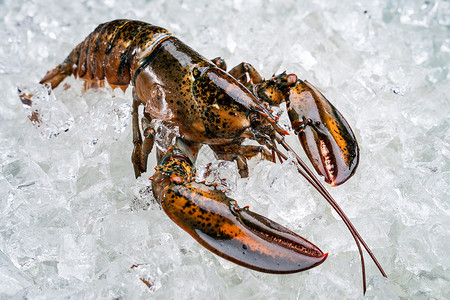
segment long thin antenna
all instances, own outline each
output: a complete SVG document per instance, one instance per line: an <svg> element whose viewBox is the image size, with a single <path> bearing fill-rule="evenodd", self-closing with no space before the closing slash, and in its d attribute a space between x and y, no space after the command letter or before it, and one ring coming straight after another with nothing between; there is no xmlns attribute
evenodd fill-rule
<svg viewBox="0 0 450 300"><path fill-rule="evenodd" d="M363 284L363 292L365 295L366 289L366 285L365 264L363 254L358 237L352 229L348 224L346 224L358 248L359 253L361 261L362 272ZM344 221L345 224L345 219L346 217L344 213L345 218L339 213L340 208L339 206L335 207L332 202L329 201L326 196L321 193L320 188L309 176L307 176L305 172L298 166L297 167L298 171L302 176L306 178L309 183L324 196L324 197L338 213ZM288 156L286 156L276 148L272 148L272 150L273 151L277 152L278 155L283 157L286 161L287 157ZM271 147L273 147L273 145L269 144L265 144Z"/></svg>
<svg viewBox="0 0 450 300"><path fill-rule="evenodd" d="M321 194L339 215L342 219L346 225L355 241L359 251L360 255L362 268L363 286L364 294L366 291L366 285L365 266L364 259L361 247L360 242L366 250L371 258L374 262L381 273L384 277L388 277L372 252L344 212L330 194L321 183L317 178L290 146L286 143L284 139L281 135L277 134L276 137L276 141L284 147L288 151L292 153L295 157L298 163L298 170L301 175L305 177L310 184ZM267 142L266 145L276 152L277 154L285 159L287 159L286 155L281 152L272 144Z"/></svg>

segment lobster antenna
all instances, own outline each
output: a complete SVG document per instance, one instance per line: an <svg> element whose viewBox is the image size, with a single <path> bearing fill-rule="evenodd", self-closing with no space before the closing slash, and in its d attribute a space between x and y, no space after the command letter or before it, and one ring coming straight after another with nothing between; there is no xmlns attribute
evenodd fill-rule
<svg viewBox="0 0 450 300"><path fill-rule="evenodd" d="M330 203L338 209L337 213L341 212L343 217L347 220L351 228L355 231L356 235L363 245L366 250L377 266L383 276L387 278L387 276L380 264L366 243L345 214L344 212L330 194L320 182L314 175L311 171L290 146L282 138L280 144L288 151L292 152L297 160L297 161L301 166L308 174L317 185L320 189L319 191L326 199L330 201Z"/></svg>
<svg viewBox="0 0 450 300"><path fill-rule="evenodd" d="M363 286L363 292L365 295L366 289L366 284L365 265L363 253L360 244L357 234L355 232L356 230L343 212L334 200L335 199L328 199L326 195L324 195L320 188L313 179L312 179L301 169L297 165L298 172L324 197L337 212L341 217L348 228L357 246L361 261L362 272ZM287 160L287 156L285 155L273 145L266 143L268 146L280 156ZM292 151L295 155L297 154L293 151ZM350 224L346 223L349 222Z"/></svg>
<svg viewBox="0 0 450 300"><path fill-rule="evenodd" d="M283 137L277 134L276 137L276 141L282 145L286 150L292 153L295 157L299 165L298 170L301 175L305 177L310 184L321 194L339 215L342 219L346 225L355 241L359 251L361 260L362 270L363 284L363 288L364 294L366 291L366 285L365 266L363 254L359 242L361 242L371 258L372 259L383 276L387 278L386 274L376 258L370 249L346 215L331 195L314 175L310 169L306 165L291 147L285 142ZM274 145L269 144L267 145L280 155L286 159L287 157L278 150Z"/></svg>

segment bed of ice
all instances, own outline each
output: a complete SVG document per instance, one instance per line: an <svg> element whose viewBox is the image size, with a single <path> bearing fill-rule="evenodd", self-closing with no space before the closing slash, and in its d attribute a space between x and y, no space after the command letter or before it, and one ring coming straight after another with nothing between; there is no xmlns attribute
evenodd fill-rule
<svg viewBox="0 0 450 300"><path fill-rule="evenodd" d="M368 299L446 299L450 293L450 1L438 0L253 1L163 0L150 1L136 0L129 4L117 0L91 1L5 0L0 2L0 164L0 298L21 299L81 298L230 299L362 299L362 283L359 258L355 244L343 223L318 194L305 183L292 165L251 161L251 178L237 179L235 166L215 161L209 151L203 151L199 164L221 165L217 178L227 177L228 193L239 202L303 235L331 254L325 263L310 271L289 275L269 275L242 268L211 254L167 218L151 195L148 178L151 171L136 181L130 160L132 145L130 114L131 91L91 90L83 95L81 82L71 79L53 92L37 83L44 74L63 60L72 48L100 23L117 18L138 19L162 26L172 31L186 43L207 57L223 56L231 67L243 61L251 62L265 76L288 70L315 84L345 116L357 135L361 151L361 160L356 175L344 185L330 190L375 253L390 278L383 278L367 255ZM38 129L30 122L17 94L17 88L35 94L43 122Z"/></svg>

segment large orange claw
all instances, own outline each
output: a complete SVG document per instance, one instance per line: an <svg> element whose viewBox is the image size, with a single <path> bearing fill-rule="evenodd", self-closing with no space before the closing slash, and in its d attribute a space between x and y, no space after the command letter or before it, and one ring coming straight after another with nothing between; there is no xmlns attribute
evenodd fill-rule
<svg viewBox="0 0 450 300"><path fill-rule="evenodd" d="M348 179L354 174L359 160L359 149L353 132L345 119L341 114L316 88L306 81L298 80L296 84L290 90L289 101L287 102L288 112L293 128L298 134L301 143L307 155L317 172L324 177L326 182L334 186L344 183Z"/></svg>
<svg viewBox="0 0 450 300"><path fill-rule="evenodd" d="M316 266L322 263L327 257L320 249L308 241L275 222L248 210L239 208L235 200L228 197L222 192L212 187L200 183L190 182L183 185L169 184L161 191L159 200L165 213L176 223L210 251L237 264L256 270L269 273L292 273L302 271Z"/></svg>

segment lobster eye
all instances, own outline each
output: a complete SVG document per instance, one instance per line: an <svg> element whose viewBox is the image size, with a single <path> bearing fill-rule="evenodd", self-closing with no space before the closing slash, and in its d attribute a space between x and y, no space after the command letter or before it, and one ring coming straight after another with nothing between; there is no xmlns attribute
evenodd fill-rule
<svg viewBox="0 0 450 300"><path fill-rule="evenodd" d="M251 113L249 117L250 117L250 121L253 128L254 128L258 127L261 123L261 119L259 114L255 112Z"/></svg>

